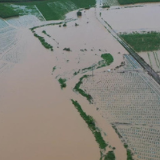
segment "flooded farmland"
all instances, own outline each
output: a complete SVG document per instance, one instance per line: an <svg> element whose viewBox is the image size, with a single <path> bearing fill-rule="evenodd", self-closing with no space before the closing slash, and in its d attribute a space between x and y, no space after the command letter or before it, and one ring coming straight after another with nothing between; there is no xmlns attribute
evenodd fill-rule
<svg viewBox="0 0 160 160"><path fill-rule="evenodd" d="M75 160L96 160L100 159L104 160L111 154L117 160L126 160L131 157L136 160L159 160L159 135L160 129L159 125L160 115L158 108L160 104L160 87L154 80L130 54L122 46L104 24L108 24L118 33L122 32L143 31L158 31L158 21L159 4L150 4L135 6L123 7L117 6L119 1L103 1L109 5L114 6L109 9L93 8L81 10L82 16L77 18L77 11L68 13L65 20L53 21L42 21L33 15L26 15L18 18L4 19L0 19L0 126L1 130L0 137L0 159L11 160L11 159L22 160L51 160L55 159L60 160L64 159ZM139 53L154 70L159 72L159 51L145 53ZM83 115L72 103L71 99L77 101L81 106ZM129 24L130 16L134 19ZM84 118L89 116L89 122ZM140 20L144 18L145 23ZM150 15L151 10L155 11ZM155 15L155 19L151 18ZM140 14L137 19L137 14ZM145 20L148 16L148 21Z"/></svg>

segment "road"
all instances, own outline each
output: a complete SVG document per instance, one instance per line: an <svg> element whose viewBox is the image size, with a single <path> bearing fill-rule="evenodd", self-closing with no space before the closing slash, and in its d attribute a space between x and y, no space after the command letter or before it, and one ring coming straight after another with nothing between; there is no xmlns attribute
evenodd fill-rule
<svg viewBox="0 0 160 160"><path fill-rule="evenodd" d="M138 55L126 42L119 37L119 36L106 21L100 16L100 12L101 8L100 7L102 3L101 4L101 0L97 0L96 10L95 14L96 12L96 17L101 24L109 31L107 32L110 32L113 37L126 49L134 58L144 69L147 73L148 72L149 75L152 76L155 81L160 85L160 78L158 74L145 62L143 58Z"/></svg>

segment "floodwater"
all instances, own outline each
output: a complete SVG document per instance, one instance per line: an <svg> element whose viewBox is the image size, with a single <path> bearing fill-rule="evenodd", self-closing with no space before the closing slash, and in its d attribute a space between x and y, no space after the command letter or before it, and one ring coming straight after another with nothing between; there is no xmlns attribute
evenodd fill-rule
<svg viewBox="0 0 160 160"><path fill-rule="evenodd" d="M104 9L101 11L103 19L107 21L112 27L116 32L128 32L139 31L137 32L146 31L160 31L160 24L159 20L160 8L160 3L151 4L145 4L134 5L130 5L126 7L122 6L123 7L118 6L116 7L112 7L108 10Z"/></svg>
<svg viewBox="0 0 160 160"><path fill-rule="evenodd" d="M100 151L97 143L92 133L77 111L72 104L70 100L72 98L79 101L85 111L94 117L98 125L108 136L104 137L112 147L117 147L115 152L117 160L122 160L126 159L126 152L121 142L111 126L107 121L100 116L100 114L93 109L88 109L92 106L89 106L87 101L78 95L72 92L72 89L78 81L81 76L80 74L74 80L73 76L74 70L82 69L98 62L102 53L111 53L114 58L114 62L109 66L104 69L100 69L100 71L109 68L113 68L113 69L123 61L123 55L126 51L107 31L96 19L94 14L95 10L93 9L83 12L82 18L74 22L68 23L66 28L55 26L48 26L41 28L39 28L35 31L41 36L44 29L51 37L44 36L46 41L53 46L54 52L45 49L41 44L38 39L34 37L30 30L26 29L23 29L23 36L25 40L25 48L23 51L23 60L14 65L14 67L0 74L0 131L1 129L0 138L0 159L11 160L15 159L18 160L45 160L43 159L51 160L55 159L60 160L64 159L73 160L77 159L78 160L98 160L100 157ZM56 77L67 78L67 88L62 91ZM70 47L73 52L66 52L62 50L66 47ZM56 71L52 74L52 68L56 65ZM68 16L76 15L76 12L72 12ZM75 28L75 22L76 22L80 25ZM87 51L80 51L80 49L86 49ZM16 46L18 47L22 50L21 46Z"/></svg>
<svg viewBox="0 0 160 160"><path fill-rule="evenodd" d="M0 85L0 126L1 134L0 139L1 143L0 148L0 159L13 160L11 159L22 160L42 160L46 159L50 160L57 159L59 160L64 159L80 159L99 159L100 155L98 146L90 130L74 108L69 99L67 99L65 94L62 92L58 83L51 74L52 68L54 64L54 58L53 53L48 52L32 34L30 31L26 30L24 34L27 42L28 49L24 51L26 55L23 62L16 65L9 71L0 75L1 82Z"/></svg>

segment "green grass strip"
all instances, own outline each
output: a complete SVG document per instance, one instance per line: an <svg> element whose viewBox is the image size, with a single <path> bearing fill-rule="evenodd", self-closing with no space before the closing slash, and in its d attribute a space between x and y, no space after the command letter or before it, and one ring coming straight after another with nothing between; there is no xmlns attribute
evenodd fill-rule
<svg viewBox="0 0 160 160"><path fill-rule="evenodd" d="M92 103L92 99L93 100L91 96L92 95L90 95L86 93L81 89L80 90L80 86L83 82L83 79L89 77L89 75L84 75L84 76L80 78L79 82L75 85L74 90L78 92L83 96L86 97L87 100L91 103Z"/></svg>
<svg viewBox="0 0 160 160"><path fill-rule="evenodd" d="M0 4L0 17L3 18L7 18L19 16L19 13L15 11L10 7L8 6L3 5L5 4Z"/></svg>
<svg viewBox="0 0 160 160"><path fill-rule="evenodd" d="M90 116L85 113L78 102L73 100L73 99L71 100L73 104L80 114L84 121L85 121L92 132L96 140L99 145L100 150L101 149L105 149L107 146L107 145L102 136L100 131L98 130L97 129L95 123L95 119L94 121L93 117Z"/></svg>
<svg viewBox="0 0 160 160"><path fill-rule="evenodd" d="M65 14L71 11L81 8L89 8L93 6L95 6L96 2L95 0L0 0L0 2L4 2L2 3L9 2L17 5L30 6L36 6L41 13L47 21L48 20L54 20L65 19ZM13 16L14 14L12 13L11 15ZM6 13L3 14L6 16ZM25 15L25 11L23 14Z"/></svg>
<svg viewBox="0 0 160 160"><path fill-rule="evenodd" d="M47 49L51 49L49 50L53 51L53 47L49 44L46 42L44 38L40 36L35 33L34 32L34 36L38 38L43 46Z"/></svg>
<svg viewBox="0 0 160 160"><path fill-rule="evenodd" d="M49 50L53 51L53 46L52 46L46 42L44 38L35 33L34 29L41 27L39 26L37 27L35 27L31 28L31 30L35 37L37 37L40 41L43 46L47 49L51 49ZM42 31L42 33L43 33L43 32Z"/></svg>

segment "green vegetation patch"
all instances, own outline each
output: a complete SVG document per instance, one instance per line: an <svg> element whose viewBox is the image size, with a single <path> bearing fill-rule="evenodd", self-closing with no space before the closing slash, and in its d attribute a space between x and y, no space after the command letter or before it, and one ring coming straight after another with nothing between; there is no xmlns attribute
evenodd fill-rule
<svg viewBox="0 0 160 160"><path fill-rule="evenodd" d="M93 100L91 96L91 95L88 94L81 89L80 90L80 86L83 82L83 79L89 77L89 75L84 75L84 76L80 78L79 82L75 85L74 90L78 92L83 96L86 97L89 102L92 103L92 99Z"/></svg>
<svg viewBox="0 0 160 160"><path fill-rule="evenodd" d="M50 37L52 36L48 35L46 31L44 30L41 32L49 37Z"/></svg>
<svg viewBox="0 0 160 160"><path fill-rule="evenodd" d="M3 18L7 18L19 16L19 13L15 11L10 7L8 6L3 5L5 4L0 4L0 17Z"/></svg>
<svg viewBox="0 0 160 160"><path fill-rule="evenodd" d="M93 118L93 117L90 116L85 113L82 109L80 105L77 101L71 100L73 104L80 114L83 119L88 125L88 126L92 132L96 140L99 145L100 150L101 149L105 149L107 146L107 145L102 136L100 131L96 128L95 121Z"/></svg>
<svg viewBox="0 0 160 160"><path fill-rule="evenodd" d="M114 60L112 55L108 53L104 53L106 54L102 54L101 57L102 58L104 59L107 65L110 65L113 61Z"/></svg>
<svg viewBox="0 0 160 160"><path fill-rule="evenodd" d="M151 2L160 2L160 0L118 0L118 1L121 5L130 4L140 3Z"/></svg>
<svg viewBox="0 0 160 160"><path fill-rule="evenodd" d="M33 0L0 0L0 2L4 2L2 3L9 2L18 5L22 5L27 7L36 6L38 10L39 10L46 20L56 20L63 19L65 18L65 14L71 11L75 10L79 8L90 8L90 7L95 5L96 1L94 0L57 0L59 1L55 0ZM7 14L5 11L4 13L5 17ZM15 13L13 13L9 15L15 15ZM24 10L24 15L26 14ZM21 14L22 16L22 13Z"/></svg>
<svg viewBox="0 0 160 160"><path fill-rule="evenodd" d="M62 89L66 87L66 79L59 78L59 80L58 80L61 86L61 90Z"/></svg>
<svg viewBox="0 0 160 160"><path fill-rule="evenodd" d="M65 48L62 50L70 52L72 50L69 48Z"/></svg>
<svg viewBox="0 0 160 160"><path fill-rule="evenodd" d="M127 153L127 160L135 160L133 158L133 154L129 148L128 150L128 146L125 142L124 144L125 149L126 147ZM119 138L123 138L122 137L118 131L118 130L115 125L112 124L113 129L115 129L115 132L118 134Z"/></svg>
<svg viewBox="0 0 160 160"><path fill-rule="evenodd" d="M98 62L98 63L86 68L82 69L83 74L84 73L88 71L91 71L93 69L98 69L104 67L105 67L111 64L114 60L113 56L109 53L105 53L101 55L101 58L104 59Z"/></svg>
<svg viewBox="0 0 160 160"><path fill-rule="evenodd" d="M108 5L103 4L102 8L110 8L110 6Z"/></svg>
<svg viewBox="0 0 160 160"><path fill-rule="evenodd" d="M109 151L105 157L104 160L115 160L115 155L113 151Z"/></svg>
<svg viewBox="0 0 160 160"><path fill-rule="evenodd" d="M146 33L137 33L125 34L121 34L120 37L122 37L134 50L138 52L147 51L155 51L160 49L160 33L156 32L148 32Z"/></svg>
<svg viewBox="0 0 160 160"><path fill-rule="evenodd" d="M47 49L51 49L49 50L53 51L53 47L49 44L46 42L44 38L40 36L35 33L34 32L34 36L38 38L43 46Z"/></svg>
<svg viewBox="0 0 160 160"><path fill-rule="evenodd" d="M132 155L133 155L131 151L132 150L127 149L127 160L134 160Z"/></svg>
<svg viewBox="0 0 160 160"><path fill-rule="evenodd" d="M113 56L109 53L104 53L106 54L102 54L101 57L103 60L99 61L97 64L93 64L93 65L86 68L84 68L81 70L79 70L73 74L74 76L80 73L80 72L85 73L89 71L90 71L104 67L105 67L111 64L114 60Z"/></svg>
<svg viewBox="0 0 160 160"><path fill-rule="evenodd" d="M53 73L56 69L56 66L54 66L52 70Z"/></svg>

